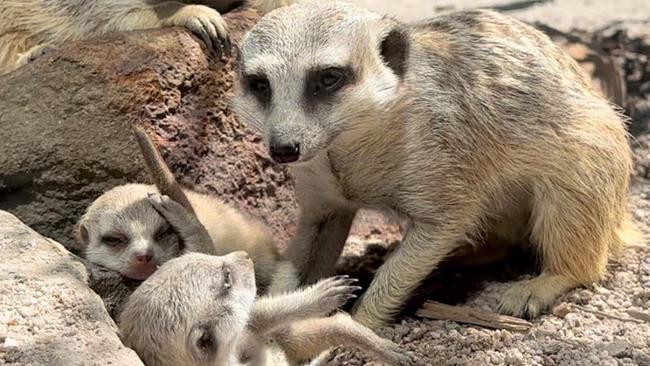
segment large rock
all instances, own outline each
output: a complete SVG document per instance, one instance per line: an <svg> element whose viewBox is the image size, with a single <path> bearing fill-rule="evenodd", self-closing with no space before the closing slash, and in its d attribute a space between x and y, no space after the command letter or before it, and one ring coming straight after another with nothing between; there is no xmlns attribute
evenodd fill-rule
<svg viewBox="0 0 650 366"><path fill-rule="evenodd" d="M89 289L87 271L84 265L61 245L36 233L9 213L0 210L0 309L0 364L41 365L143 365L133 350L123 346L117 334L117 327L105 309L99 296Z"/></svg>
<svg viewBox="0 0 650 366"><path fill-rule="evenodd" d="M72 248L72 227L90 202L110 187L130 181L148 181L130 128L131 124L142 124L150 127L155 133L166 160L184 184L221 196L226 201L270 223L280 241L285 241L293 227L296 205L293 196L291 179L284 168L269 162L260 140L232 115L226 100L232 81L232 64L230 59L207 55L203 43L185 29L164 29L108 35L100 39L69 44L10 74L0 77L0 182L0 208L12 212L37 231ZM224 15L235 43L258 18L254 11L242 10Z"/></svg>

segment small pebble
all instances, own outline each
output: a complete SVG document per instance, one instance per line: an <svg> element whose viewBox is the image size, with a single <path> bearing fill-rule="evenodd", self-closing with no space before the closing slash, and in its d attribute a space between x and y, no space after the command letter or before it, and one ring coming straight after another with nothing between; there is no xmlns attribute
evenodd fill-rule
<svg viewBox="0 0 650 366"><path fill-rule="evenodd" d="M631 351L634 347L626 340L621 339L613 342L609 344L604 347L610 356L618 358L629 357L631 356Z"/></svg>
<svg viewBox="0 0 650 366"><path fill-rule="evenodd" d="M565 318L566 315L570 313L572 309L570 305L566 303L562 303L557 306L553 308L552 313L555 316L559 318Z"/></svg>
<svg viewBox="0 0 650 366"><path fill-rule="evenodd" d="M17 348L18 346L18 342L14 338L8 337L4 339L3 348L6 349L10 349Z"/></svg>

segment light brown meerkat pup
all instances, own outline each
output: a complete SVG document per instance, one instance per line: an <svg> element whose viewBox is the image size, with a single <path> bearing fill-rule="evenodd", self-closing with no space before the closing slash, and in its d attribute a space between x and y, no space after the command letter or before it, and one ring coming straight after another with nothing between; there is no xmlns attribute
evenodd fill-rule
<svg viewBox="0 0 650 366"><path fill-rule="evenodd" d="M252 263L245 252L235 252L225 256L213 256L196 253L185 254L164 264L132 294L119 319L123 342L136 351L148 366L195 365L199 366L244 365L296 365L317 355L328 347L342 345L356 347L391 365L408 365L410 359L393 343L380 337L342 313L329 317L323 317L335 310L353 296L352 292L358 289L348 277L328 278L304 289L275 296L266 296L255 300L256 293ZM275 345L286 357L274 355L269 343Z"/></svg>
<svg viewBox="0 0 650 366"><path fill-rule="evenodd" d="M146 165L155 184L127 184L113 188L102 195L91 204L76 226L77 241L85 250L86 258L91 262L119 272L128 277L140 280L146 279L160 264L187 251L193 251L217 255L222 255L235 251L243 250L249 253L255 264L258 287L263 290L268 286L277 267L282 265L268 228L258 220L247 217L235 209L225 204L215 197L198 193L180 186L143 128L137 126L134 131ZM205 235L211 239L205 241Z"/></svg>
<svg viewBox="0 0 650 366"><path fill-rule="evenodd" d="M623 116L595 91L579 66L544 34L513 18L484 10L455 12L409 25L349 3L326 1L292 5L269 13L249 31L241 43L234 105L239 117L261 130L269 144L270 155L277 163L290 163L301 211L298 229L286 253L303 285L331 274L358 208L389 209L409 219L409 226L398 249L378 270L371 285L356 305L354 318L373 328L390 321L410 294L437 265L455 249L474 238L496 237L505 242L527 242L538 250L541 273L538 277L514 283L501 299L500 311L520 316L536 317L564 291L602 279L609 257L636 232L626 209L632 160ZM290 288L293 284L276 283L272 288Z"/></svg>
<svg viewBox="0 0 650 366"><path fill-rule="evenodd" d="M0 75L9 72L25 64L44 53L49 49L60 45L65 42L91 38L107 33L174 26L186 27L201 37L209 48L217 48L221 45L228 47L226 25L219 12L229 9L237 1L229 0L187 1L141 0L1 0L0 6ZM248 0L243 2L264 14L278 7L290 4L292 0ZM205 3L211 7L195 3Z"/></svg>

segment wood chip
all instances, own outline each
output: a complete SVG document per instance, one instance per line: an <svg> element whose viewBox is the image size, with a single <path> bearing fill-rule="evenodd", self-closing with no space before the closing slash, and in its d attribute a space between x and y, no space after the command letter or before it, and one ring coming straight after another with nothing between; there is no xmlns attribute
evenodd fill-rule
<svg viewBox="0 0 650 366"><path fill-rule="evenodd" d="M520 332L526 332L534 325L523 319L468 307L458 306L453 306L432 301L428 301L417 311L416 315L422 317L441 320L450 320L462 323L477 325L495 329L502 329Z"/></svg>
<svg viewBox="0 0 650 366"><path fill-rule="evenodd" d="M595 310L590 309L582 306L576 305L572 305L573 308L578 309L582 311L596 315L598 317L607 318L621 321L626 322L641 323L644 321L643 320L636 318L632 318L623 317L612 314L606 313L601 311Z"/></svg>
<svg viewBox="0 0 650 366"><path fill-rule="evenodd" d="M646 322L650 322L650 314L634 310L628 310L627 313L629 316Z"/></svg>

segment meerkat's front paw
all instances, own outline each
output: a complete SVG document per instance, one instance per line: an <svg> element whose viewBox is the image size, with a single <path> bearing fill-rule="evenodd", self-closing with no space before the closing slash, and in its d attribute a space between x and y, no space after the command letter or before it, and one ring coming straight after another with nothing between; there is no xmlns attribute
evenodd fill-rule
<svg viewBox="0 0 650 366"><path fill-rule="evenodd" d="M181 204L173 200L168 196L155 193L150 193L147 198L156 211L178 231L182 231L194 229L199 223Z"/></svg>
<svg viewBox="0 0 650 366"><path fill-rule="evenodd" d="M357 297L353 292L361 289L361 287L352 285L357 281L357 279L349 278L349 276L336 276L321 280L312 286L307 290L313 291L316 297L316 304L321 308L323 313L327 313L336 310L345 304L349 300Z"/></svg>
<svg viewBox="0 0 650 366"><path fill-rule="evenodd" d="M574 286L566 277L554 275L548 275L542 274L536 278L529 280L524 280L516 282L504 293L499 305L499 312L509 315L531 319L537 317L552 306L557 297L569 289Z"/></svg>
<svg viewBox="0 0 650 366"><path fill-rule="evenodd" d="M54 47L48 44L40 44L33 47L26 52L22 54L19 58L16 63L16 69L32 62L38 58L42 56L54 48Z"/></svg>
<svg viewBox="0 0 650 366"><path fill-rule="evenodd" d="M173 228L178 234L184 243L186 251L210 254L214 254L214 245L212 239L206 229L201 223L196 216L192 214L179 203L173 200L168 196L155 193L150 193L147 198L153 207Z"/></svg>
<svg viewBox="0 0 650 366"><path fill-rule="evenodd" d="M187 28L201 37L208 48L215 49L220 46L227 52L230 48L230 42L228 38L228 32L226 24L219 12L209 7L202 5L186 5L162 22L166 25L179 26Z"/></svg>

